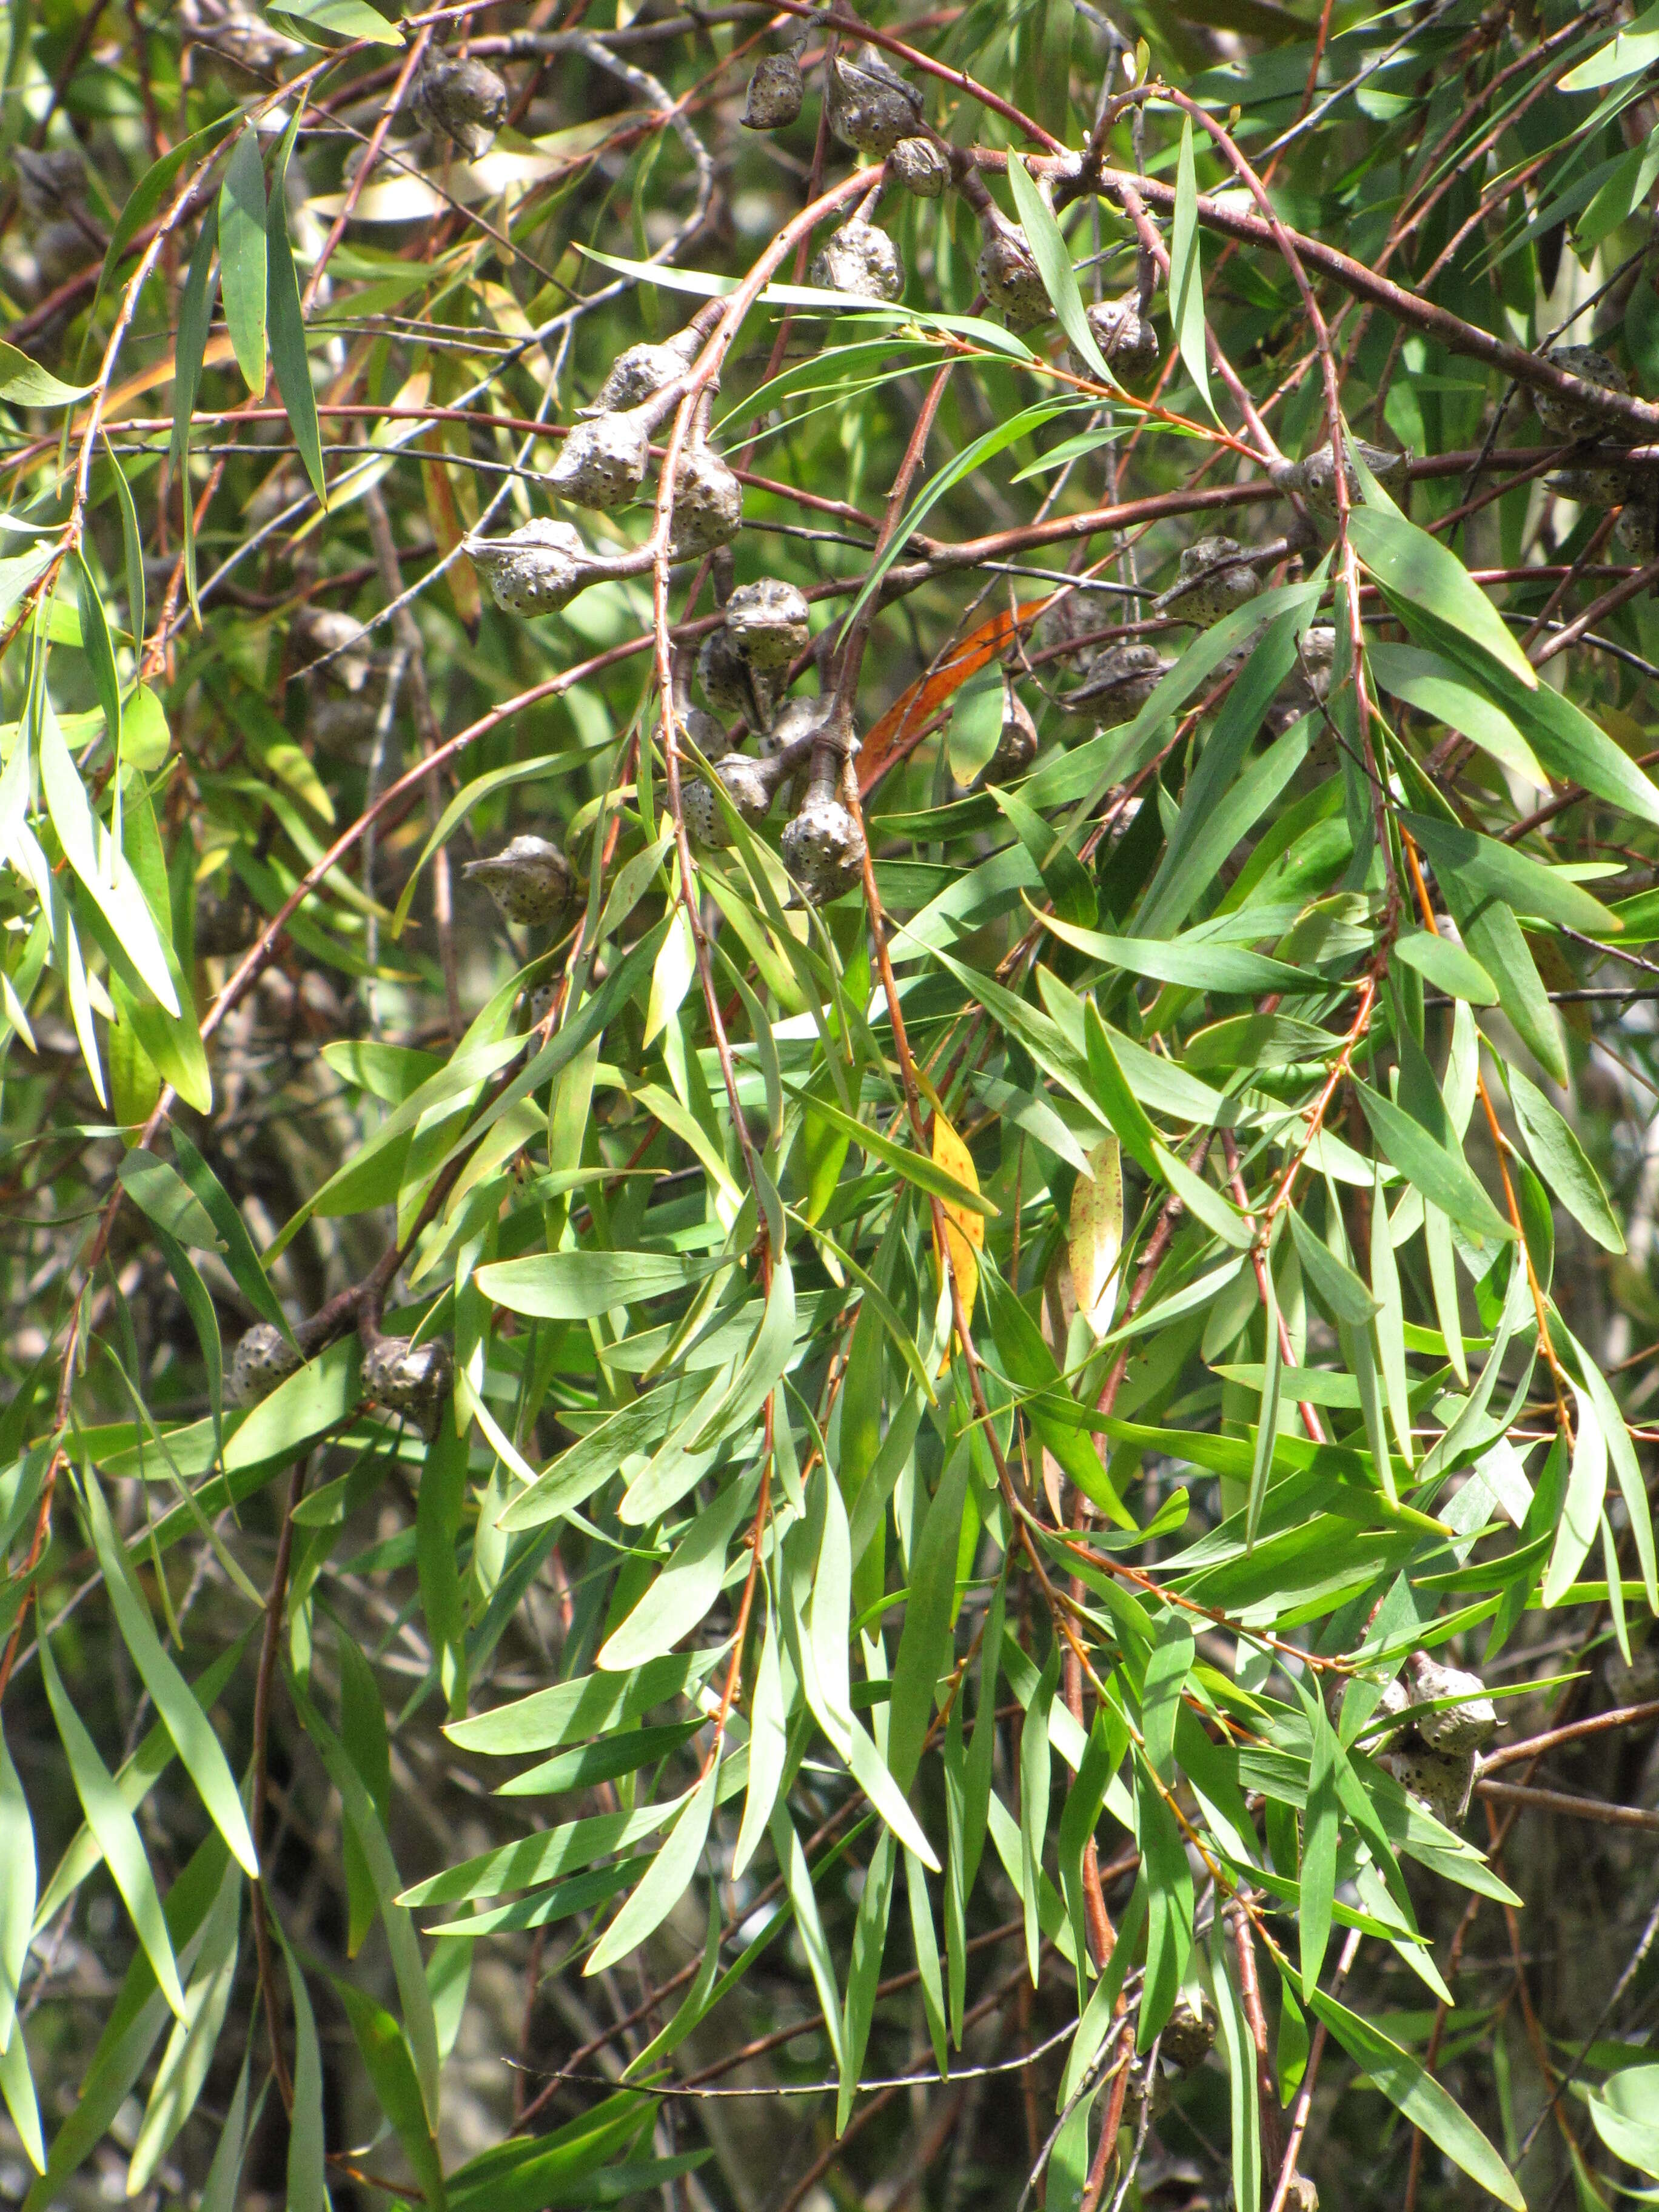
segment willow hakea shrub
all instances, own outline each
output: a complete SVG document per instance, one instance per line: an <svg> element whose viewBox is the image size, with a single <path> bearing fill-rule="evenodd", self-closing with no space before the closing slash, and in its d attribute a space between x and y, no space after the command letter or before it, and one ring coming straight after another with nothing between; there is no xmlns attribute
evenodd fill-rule
<svg viewBox="0 0 1659 2212"><path fill-rule="evenodd" d="M1329 2212L1637 2204L1659 2191L1659 1589L1652 1517L1659 1288L1659 325L1654 27L1626 4L1192 5L472 6L397 20L360 0L183 0L177 9L13 8L0 137L0 2197L47 2208L647 2205L678 2212Z"/></svg>

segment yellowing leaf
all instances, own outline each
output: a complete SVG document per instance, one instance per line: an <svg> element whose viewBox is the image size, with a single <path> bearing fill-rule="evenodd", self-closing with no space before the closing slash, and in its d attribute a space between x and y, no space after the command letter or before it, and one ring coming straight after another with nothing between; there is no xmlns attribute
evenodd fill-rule
<svg viewBox="0 0 1659 2212"><path fill-rule="evenodd" d="M1091 1175L1079 1177L1073 1188L1069 1218L1069 1249L1072 1279L1079 1310L1097 1340L1108 1334L1116 1299L1116 1265L1121 1249L1123 1230L1122 1183L1120 1147L1116 1137L1108 1134L1088 1154Z"/></svg>
<svg viewBox="0 0 1659 2212"><path fill-rule="evenodd" d="M983 1216L963 1206L940 1200L951 1268L960 1291L963 1317L971 1322L977 1292L978 1275L975 1252L983 1247L985 1230ZM976 1193L980 1188L970 1152L941 1110L934 1111L932 1145L933 1161L956 1181ZM935 1234L935 1261L943 1269Z"/></svg>

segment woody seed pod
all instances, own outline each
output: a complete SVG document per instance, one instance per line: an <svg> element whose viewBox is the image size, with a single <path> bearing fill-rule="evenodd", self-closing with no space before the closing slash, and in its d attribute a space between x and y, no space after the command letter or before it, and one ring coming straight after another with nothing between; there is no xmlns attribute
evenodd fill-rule
<svg viewBox="0 0 1659 2212"><path fill-rule="evenodd" d="M516 836L498 854L466 864L462 873L489 892L507 920L525 926L549 925L571 907L576 896L576 878L570 864L558 847L535 835Z"/></svg>
<svg viewBox="0 0 1659 2212"><path fill-rule="evenodd" d="M368 759L379 719L379 707L374 696L363 693L313 698L307 710L307 732L319 749L345 758Z"/></svg>
<svg viewBox="0 0 1659 2212"><path fill-rule="evenodd" d="M550 979L535 987L529 995L528 1010L529 1025L535 1028L546 1019L554 1005L556 994L556 984Z"/></svg>
<svg viewBox="0 0 1659 2212"><path fill-rule="evenodd" d="M804 593L795 586L773 579L764 579L732 592L724 610L726 633L734 647L755 670L784 670L809 641L808 605Z"/></svg>
<svg viewBox="0 0 1659 2212"><path fill-rule="evenodd" d="M982 245L978 264L979 280L990 300L1004 311L1011 330L1024 331L1043 320L1053 311L1042 276L1024 234L993 210L982 218Z"/></svg>
<svg viewBox="0 0 1659 2212"><path fill-rule="evenodd" d="M1148 642L1127 641L1102 653L1091 665L1085 682L1065 696L1060 703L1068 710L1089 713L1104 727L1115 727L1132 720L1150 697L1164 674L1174 665Z"/></svg>
<svg viewBox="0 0 1659 2212"><path fill-rule="evenodd" d="M498 607L530 617L560 607L592 577L595 567L579 533L568 524L537 517L502 538L467 538L465 550L489 584Z"/></svg>
<svg viewBox="0 0 1659 2212"><path fill-rule="evenodd" d="M1311 517L1334 525L1337 514L1335 459L1329 440L1325 444L1275 477L1281 489L1299 494ZM1381 449L1351 436L1344 436L1345 470L1350 507L1361 504L1364 493L1352 459L1356 454L1379 484L1396 498L1405 490L1411 452Z"/></svg>
<svg viewBox="0 0 1659 2212"><path fill-rule="evenodd" d="M731 541L742 527L743 489L727 464L706 443L699 442L687 447L681 455L675 478L670 551L677 558L703 554Z"/></svg>
<svg viewBox="0 0 1659 2212"><path fill-rule="evenodd" d="M1614 526L1613 536L1618 547L1630 558L1645 567L1659 556L1659 484L1650 482L1643 484L1626 483L1624 493L1624 504Z"/></svg>
<svg viewBox="0 0 1659 2212"><path fill-rule="evenodd" d="M239 1340L223 1393L228 1403L238 1408L251 1407L270 1395L302 1364L301 1356L280 1329L270 1323L259 1322L249 1328Z"/></svg>
<svg viewBox="0 0 1659 2212"><path fill-rule="evenodd" d="M1182 552L1176 583L1154 602L1156 611L1204 629L1211 626L1256 595L1261 587L1257 574L1243 557L1241 546L1232 538L1219 535L1200 539Z"/></svg>
<svg viewBox="0 0 1659 2212"><path fill-rule="evenodd" d="M769 672L756 668L738 646L729 629L710 631L700 647L697 665L698 680L712 710L726 721L739 718L749 727L762 732L771 726L774 692Z"/></svg>
<svg viewBox="0 0 1659 2212"><path fill-rule="evenodd" d="M798 119L803 106L804 87L799 63L794 54L788 52L763 58L750 80L741 124L752 131L774 131L786 127Z"/></svg>
<svg viewBox="0 0 1659 2212"><path fill-rule="evenodd" d="M293 639L314 660L321 663L317 672L355 695L363 690L374 665L373 648L367 642L370 633L363 623L345 611L308 605L299 611L293 623Z"/></svg>
<svg viewBox="0 0 1659 2212"><path fill-rule="evenodd" d="M752 826L758 826L769 814L781 780L781 760L757 761L742 753L732 753L713 763L714 773L738 815ZM682 803L687 830L694 842L710 848L726 848L733 842L711 785L699 778L683 790Z"/></svg>
<svg viewBox="0 0 1659 2212"><path fill-rule="evenodd" d="M914 196L927 198L940 198L948 185L951 173L948 160L930 140L919 137L908 137L900 139L888 157L890 173Z"/></svg>
<svg viewBox="0 0 1659 2212"><path fill-rule="evenodd" d="M469 160L476 160L487 151L507 109L507 87L492 70L473 59L457 59L440 52L428 57L414 87L410 103L419 119L434 133L449 137Z"/></svg>
<svg viewBox="0 0 1659 2212"><path fill-rule="evenodd" d="M389 1410L408 1414L428 1443L435 1441L441 1429L443 1409L453 1385L453 1358L447 1342L437 1338L416 1346L409 1337L377 1337L365 1349L361 1376L365 1392Z"/></svg>
<svg viewBox="0 0 1659 2212"><path fill-rule="evenodd" d="M1154 375L1162 361L1162 347L1151 318L1142 315L1138 298L1133 295L1096 303L1085 309L1085 320L1111 370L1125 383ZM1091 365L1073 349L1072 358L1079 374L1091 374Z"/></svg>
<svg viewBox="0 0 1659 2212"><path fill-rule="evenodd" d="M826 108L830 129L839 140L860 151L879 157L886 156L901 139L914 135L921 113L921 96L881 58L876 51L866 46L854 62L836 53L827 65Z"/></svg>
<svg viewBox="0 0 1659 2212"><path fill-rule="evenodd" d="M1442 1665L1422 1653L1413 1653L1406 1662L1406 1676L1413 1705L1452 1698L1459 1701L1443 1710L1416 1715L1416 1731L1431 1749L1451 1758L1477 1752L1490 1738L1497 1727L1497 1711L1479 1675Z"/></svg>
<svg viewBox="0 0 1659 2212"><path fill-rule="evenodd" d="M855 216L833 234L812 261L810 274L812 284L821 289L885 301L896 301L903 290L904 273L898 250L888 234Z"/></svg>
<svg viewBox="0 0 1659 2212"><path fill-rule="evenodd" d="M836 792L842 763L836 754L824 770L815 771L799 809L782 833L781 849L784 864L808 903L816 906L829 902L853 887L860 879L866 846L861 827Z"/></svg>
<svg viewBox="0 0 1659 2212"><path fill-rule="evenodd" d="M1036 757L1040 741L1031 714L1017 695L1011 678L1005 674L1003 719L997 745L977 780L981 787L1000 786L1010 782L1025 772Z"/></svg>
<svg viewBox="0 0 1659 2212"><path fill-rule="evenodd" d="M585 419L634 409L686 374L701 350L704 341L693 325L689 325L663 343L641 343L627 349L615 360L592 406L579 411Z"/></svg>
<svg viewBox="0 0 1659 2212"><path fill-rule="evenodd" d="M1186 2073L1201 2064L1215 2044L1218 2025L1213 2007L1201 1991L1194 1998L1184 1992L1178 1996L1162 2032L1160 2054Z"/></svg>
<svg viewBox="0 0 1659 2212"><path fill-rule="evenodd" d="M1563 397L1554 392L1534 389L1531 395L1534 408L1546 433L1565 441L1589 435L1611 426L1592 403ZM1601 349L1587 345L1564 345L1549 348L1542 358L1554 367L1586 382L1624 396L1630 387L1625 374Z"/></svg>
<svg viewBox="0 0 1659 2212"><path fill-rule="evenodd" d="M606 414L580 424L568 434L560 456L546 478L551 489L565 500L586 507L602 509L616 507L631 498L640 485L649 455L651 430L642 410Z"/></svg>
<svg viewBox="0 0 1659 2212"><path fill-rule="evenodd" d="M1408 1738L1404 1747L1380 1753L1377 1760L1431 1815L1451 1829L1460 1826L1468 1809L1474 1778L1475 1762L1473 1753L1455 1758L1421 1747Z"/></svg>

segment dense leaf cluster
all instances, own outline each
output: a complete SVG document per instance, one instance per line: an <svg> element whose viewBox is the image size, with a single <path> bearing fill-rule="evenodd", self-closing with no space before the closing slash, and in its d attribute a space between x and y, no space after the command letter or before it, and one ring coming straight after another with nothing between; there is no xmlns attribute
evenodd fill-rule
<svg viewBox="0 0 1659 2212"><path fill-rule="evenodd" d="M11 1L0 133L0 2194L28 2204L734 2208L1419 2208L1636 2202L1659 2183L1653 1374L1659 636L1659 27L1591 7L974 0L967 7L459 5L390 20L364 0Z"/></svg>

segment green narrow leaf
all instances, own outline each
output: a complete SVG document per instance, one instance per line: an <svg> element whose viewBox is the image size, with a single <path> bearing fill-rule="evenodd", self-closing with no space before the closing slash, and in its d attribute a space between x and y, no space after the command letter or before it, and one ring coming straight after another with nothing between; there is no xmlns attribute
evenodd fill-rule
<svg viewBox="0 0 1659 2212"><path fill-rule="evenodd" d="M44 1682L82 1806L130 1914L160 1989L176 2017L185 2016L184 1996L161 1905L137 1828L63 1684L47 1635L41 1633L38 1645Z"/></svg>
<svg viewBox="0 0 1659 2212"><path fill-rule="evenodd" d="M1335 1321L1358 1329L1366 1327L1378 1310L1377 1302L1358 1277L1307 1224L1297 1212L1291 1210L1289 1218L1293 1242L1308 1282Z"/></svg>
<svg viewBox="0 0 1659 2212"><path fill-rule="evenodd" d="M465 1609L456 1554L465 1501L469 1454L466 1437L456 1436L454 1421L446 1419L438 1437L427 1450L416 1504L416 1565L424 1618L448 1714L453 1719L465 1711L467 1692Z"/></svg>
<svg viewBox="0 0 1659 2212"><path fill-rule="evenodd" d="M845 2130L867 2046L891 1905L895 1865L895 1839L890 1831L884 1827L873 1850L855 1923L843 2021L836 2126L838 2135Z"/></svg>
<svg viewBox="0 0 1659 2212"><path fill-rule="evenodd" d="M802 1845L784 1804L775 1806L769 1828L821 2006L826 2033L838 2069L842 2063L842 2000L836 1982L834 1959L822 1923L811 1875ZM887 1831L883 1831L877 1850L891 1844Z"/></svg>
<svg viewBox="0 0 1659 2212"><path fill-rule="evenodd" d="M104 718L112 757L118 761L121 754L122 718L119 681L107 617L96 586L82 556L77 551L75 562L82 643L97 702Z"/></svg>
<svg viewBox="0 0 1659 2212"><path fill-rule="evenodd" d="M199 626L201 618L197 593L193 501L188 467L191 422L196 404L217 283L218 208L210 204L204 217L180 300L174 356L174 410L169 450L169 473L179 488L187 595Z"/></svg>
<svg viewBox="0 0 1659 2212"><path fill-rule="evenodd" d="M1316 1986L1329 1936L1334 1894L1340 1826L1338 1775L1339 1747L1316 1687L1311 1694L1304 1691L1303 1700L1311 1729L1312 1756L1306 1805L1303 1814L1298 1923L1302 1986L1304 1997L1310 1997Z"/></svg>
<svg viewBox="0 0 1659 2212"><path fill-rule="evenodd" d="M256 1879L259 1871L258 1857L241 1803L222 1748L207 1717L158 1638L148 1607L133 1583L125 1550L115 1534L98 1481L89 1474L82 1492L89 1528L122 1639L211 1819L244 1870Z"/></svg>
<svg viewBox="0 0 1659 2212"><path fill-rule="evenodd" d="M1261 2200L1261 2122L1255 2045L1244 2011L1227 1923L1222 1912L1216 1913L1212 1927L1209 1984L1218 2018L1218 2039L1228 2073L1234 2201L1239 2206L1258 2206Z"/></svg>
<svg viewBox="0 0 1659 2212"><path fill-rule="evenodd" d="M197 2106L217 2046L236 1977L242 1875L235 1864L228 1863L207 1923L186 1991L185 2016L176 2022L159 2067L132 2150L126 2182L129 2198L145 2190L165 2154Z"/></svg>
<svg viewBox="0 0 1659 2212"><path fill-rule="evenodd" d="M1117 384L1089 326L1069 252L1054 216L1018 153L1011 153L1008 162L1009 181L1018 218L1060 323L1070 342L1104 384L1115 389Z"/></svg>
<svg viewBox="0 0 1659 2212"><path fill-rule="evenodd" d="M1372 1132L1388 1158L1426 1199L1457 1221L1477 1245L1514 1240L1514 1230L1499 1214L1463 1159L1440 1145L1401 1107L1356 1079L1353 1085Z"/></svg>
<svg viewBox="0 0 1659 2212"><path fill-rule="evenodd" d="M1310 2006L1375 2085L1417 2127L1479 2185L1517 2212L1526 2212L1525 2199L1501 2158L1480 2130L1423 2065L1381 2031L1316 1989L1310 1995Z"/></svg>
<svg viewBox="0 0 1659 2212"><path fill-rule="evenodd" d="M1195 1647L1191 1628L1184 1614L1172 1611L1159 1626L1155 1643L1147 1659L1141 1702L1143 1740L1146 1755L1154 1771L1168 1784L1173 1784L1175 1735L1182 1694L1194 1659Z"/></svg>
<svg viewBox="0 0 1659 2212"><path fill-rule="evenodd" d="M1246 1553L1254 1549L1277 1443L1283 1367L1277 1300L1272 1267L1266 1273L1267 1297L1264 1310L1265 1333L1265 1368L1258 1426L1253 1450L1246 1506Z"/></svg>
<svg viewBox="0 0 1659 2212"><path fill-rule="evenodd" d="M949 2072L948 2045L944 1991L937 1939L927 1889L926 1869L913 1852L907 1850L904 1855L907 1894L912 1936L927 2021L939 2077L945 2079Z"/></svg>
<svg viewBox="0 0 1659 2212"><path fill-rule="evenodd" d="M291 1338L291 1331L280 1303L272 1291L241 1214L191 1139L181 1129L173 1130L173 1155L182 1180L212 1226L214 1243L206 1249L218 1249L241 1291L259 1315Z"/></svg>
<svg viewBox="0 0 1659 2212"><path fill-rule="evenodd" d="M330 1977L347 2015L380 2107L392 2127L429 2205L442 2212L447 2202L441 2160L428 2124L412 2055L406 2038L396 2020L374 2000L338 1977Z"/></svg>
<svg viewBox="0 0 1659 2212"><path fill-rule="evenodd" d="M0 2055L7 2051L13 2036L21 1977L32 1936L36 1904L37 1866L33 1832L25 1795L3 1734L0 1730L0 1865L4 1870L3 1884L0 1886Z"/></svg>
<svg viewBox="0 0 1659 2212"><path fill-rule="evenodd" d="M1568 1483L1555 1541L1542 1586L1542 1601L1547 1608L1559 1603L1572 1585L1595 1537L1605 1497L1608 1454L1607 1437L1596 1409L1586 1393L1575 1388L1574 1396L1577 1419Z"/></svg>
<svg viewBox="0 0 1659 2212"><path fill-rule="evenodd" d="M1142 1765L1136 1764L1134 1803L1142 1858L1141 1882L1146 1890L1147 1938L1145 1978L1137 2037L1138 2048L1147 2051L1168 2019L1184 1978L1192 1951L1194 1908L1192 1880L1185 1842L1170 1808Z"/></svg>
<svg viewBox="0 0 1659 2212"><path fill-rule="evenodd" d="M96 318L99 306L130 243L160 210L170 185L183 167L221 138L234 117L234 110L180 141L151 165L130 196L112 230L88 316L88 333Z"/></svg>
<svg viewBox="0 0 1659 2212"><path fill-rule="evenodd" d="M390 1749L382 1698L374 1670L356 1639L342 1629L336 1636L337 1659L340 1674L341 1742L383 1824L386 1818L390 1796ZM348 1820L343 1839L348 1897L347 1956L355 1958L371 1928L379 1906L378 1891L354 1826Z"/></svg>
<svg viewBox="0 0 1659 2212"><path fill-rule="evenodd" d="M950 1671L958 1549L970 1455L964 1442L948 1460L911 1555L908 1603L895 1668L889 1713L887 1763L900 1790L908 1790L915 1777L932 1717L936 1684Z"/></svg>
<svg viewBox="0 0 1659 2212"><path fill-rule="evenodd" d="M1182 360L1210 413L1216 413L1210 388L1205 334L1205 313L1192 122L1186 117L1179 148L1173 221L1170 235L1169 292L1170 319Z"/></svg>
<svg viewBox="0 0 1659 2212"><path fill-rule="evenodd" d="M748 1786L741 1826L732 1859L732 1880L744 1872L771 1819L785 1767L787 1747L787 1721L775 1620L769 1604L751 1704Z"/></svg>
<svg viewBox="0 0 1659 2212"><path fill-rule="evenodd" d="M221 286L227 322L237 362L252 394L263 395L266 381L266 326L267 278L266 198L263 162L257 132L251 126L244 129L232 149L218 201Z"/></svg>
<svg viewBox="0 0 1659 2212"><path fill-rule="evenodd" d="M317 406L306 347L306 331L298 280L287 222L284 185L289 160L303 112L303 100L296 107L276 156L266 215L270 356L278 387L308 477L322 507L327 507L327 497Z"/></svg>
<svg viewBox="0 0 1659 2212"><path fill-rule="evenodd" d="M633 1952L665 1920L690 1886L706 1842L714 1809L719 1762L711 1765L683 1807L647 1874L609 1927L585 1965L584 1975L596 1974Z"/></svg>
<svg viewBox="0 0 1659 2212"><path fill-rule="evenodd" d="M303 1974L279 1919L270 1917L283 1949L295 2019L293 2087L287 2166L287 2212L327 2212L325 2123L321 2054L315 2021Z"/></svg>
<svg viewBox="0 0 1659 2212"><path fill-rule="evenodd" d="M236 2212L242 2165L248 2141L262 2112L265 2092L263 2087L251 2123L248 2116L250 2048L245 2051L228 2114L203 2188L198 2212Z"/></svg>
<svg viewBox="0 0 1659 2212"><path fill-rule="evenodd" d="M1060 1676L1062 1653L1057 1638L1051 1649L1027 1710L1020 1739L1020 1826L1023 1875L1021 1887L1028 1968L1034 1988L1038 1984L1041 1942L1039 1902L1042 1855L1047 1831L1051 1785L1049 1711Z"/></svg>
<svg viewBox="0 0 1659 2212"><path fill-rule="evenodd" d="M1506 1063L1503 1071L1518 1123L1540 1173L1564 1206L1597 1244L1615 1255L1626 1251L1626 1240L1599 1177L1573 1130L1541 1091L1511 1063Z"/></svg>
<svg viewBox="0 0 1659 2212"><path fill-rule="evenodd" d="M1528 690L1536 689L1539 678L1493 605L1454 553L1398 513L1365 505L1351 512L1349 536L1362 562L1385 588L1457 629L1501 664Z"/></svg>
<svg viewBox="0 0 1659 2212"><path fill-rule="evenodd" d="M36 2173L45 2175L47 2162L39 2106L21 2023L15 2023L14 2031L0 2058L0 2093Z"/></svg>

